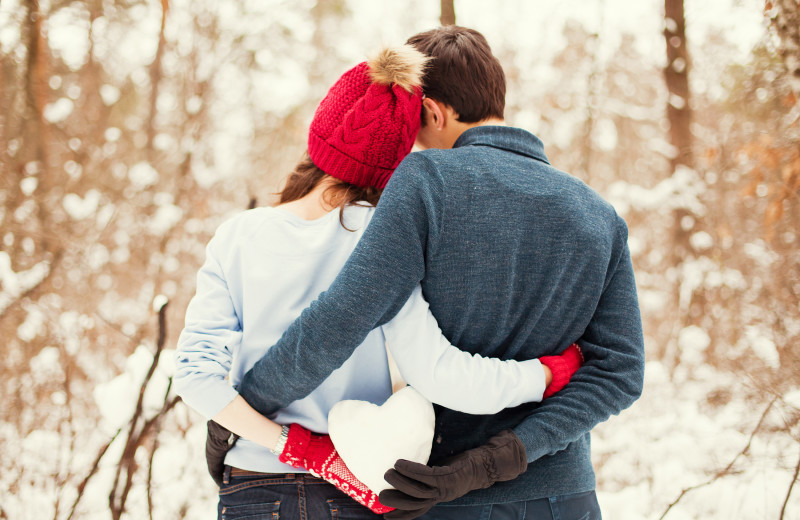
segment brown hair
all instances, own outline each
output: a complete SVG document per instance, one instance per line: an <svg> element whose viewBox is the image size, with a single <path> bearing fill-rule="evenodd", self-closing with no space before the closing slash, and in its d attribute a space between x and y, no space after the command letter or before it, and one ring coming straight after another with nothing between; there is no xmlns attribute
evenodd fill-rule
<svg viewBox="0 0 800 520"><path fill-rule="evenodd" d="M443 103L452 108L459 115L458 120L467 123L479 122L489 118L504 118L506 82L502 66L493 54L484 36L475 30L457 26L444 26L412 36L407 42L432 59L427 65L423 78L423 91L426 96Z"/></svg>
<svg viewBox="0 0 800 520"><path fill-rule="evenodd" d="M349 231L353 231L346 227L344 223L344 208L353 205L361 205L376 206L383 190L373 187L360 187L347 183L329 175L315 165L306 152L304 156L289 176L283 189L278 193L280 204L294 201L300 199L308 194L326 178L333 178L336 182L327 187L323 194L323 200L328 204L335 207L339 207L340 213L339 217L341 225Z"/></svg>

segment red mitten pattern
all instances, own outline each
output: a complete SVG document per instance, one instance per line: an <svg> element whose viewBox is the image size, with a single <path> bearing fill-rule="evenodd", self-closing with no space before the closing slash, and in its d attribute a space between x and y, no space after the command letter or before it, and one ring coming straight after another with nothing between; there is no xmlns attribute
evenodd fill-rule
<svg viewBox="0 0 800 520"><path fill-rule="evenodd" d="M318 435L296 424L292 424L289 429L286 444L278 460L294 467L306 469L314 475L327 481L361 504L378 514L382 514L395 509L379 503L378 496L355 477L345 464L333 445L328 435Z"/></svg>
<svg viewBox="0 0 800 520"><path fill-rule="evenodd" d="M563 352L559 355L553 356L547 356L539 358L540 362L549 368L552 374L552 378L551 382L546 388L543 394L543 399L551 396L566 386L573 374L579 369L583 362L583 357L580 348L577 344L572 344Z"/></svg>

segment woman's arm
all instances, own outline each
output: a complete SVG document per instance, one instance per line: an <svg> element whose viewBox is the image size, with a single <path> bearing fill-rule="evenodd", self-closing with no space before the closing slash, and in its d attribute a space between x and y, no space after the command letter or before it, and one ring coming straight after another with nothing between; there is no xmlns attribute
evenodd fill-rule
<svg viewBox="0 0 800 520"><path fill-rule="evenodd" d="M250 406L241 396L237 395L234 400L213 417L214 421L239 436L272 450L277 445L281 432L282 426L262 415Z"/></svg>
<svg viewBox="0 0 800 520"><path fill-rule="evenodd" d="M472 414L494 414L505 408L517 406L526 402L541 401L546 387L550 382L550 370L537 359L524 361L504 360L484 357L463 351L453 345L444 337L418 285L396 317L382 327L391 353L404 380L432 402L454 410Z"/></svg>
<svg viewBox="0 0 800 520"><path fill-rule="evenodd" d="M205 262L197 274L196 292L187 308L184 327L178 340L176 355L176 370L173 379L173 388L186 404L208 419L214 418L239 395L228 380L234 350L241 342L241 325L229 292L224 271L220 263L218 252L230 248L230 244L225 243L226 233L218 231L207 246Z"/></svg>

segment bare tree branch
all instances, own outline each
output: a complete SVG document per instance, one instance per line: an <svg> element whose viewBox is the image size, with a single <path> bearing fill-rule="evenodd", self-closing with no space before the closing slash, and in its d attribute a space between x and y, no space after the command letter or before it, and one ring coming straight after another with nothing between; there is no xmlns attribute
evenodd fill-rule
<svg viewBox="0 0 800 520"><path fill-rule="evenodd" d="M109 441L102 447L94 461L90 470L90 471L83 480L77 487L77 496L71 508L69 515L67 516L67 520L71 520L72 519L78 505L83 497L86 486L91 479L96 473L99 467L99 463L111 445L123 429L119 428Z"/></svg>
<svg viewBox="0 0 800 520"><path fill-rule="evenodd" d="M789 487L788 491L780 512L779 520L783 520L785 516L785 512L794 486L798 478L798 474L800 474L800 459L799 457L796 465L792 480Z"/></svg>
<svg viewBox="0 0 800 520"><path fill-rule="evenodd" d="M663 520L672 508L679 503L682 498L689 492L709 485L722 478L737 473L732 469L741 456L746 455L749 450L753 440L756 434L760 429L769 412L777 400L777 398L773 398L762 414L757 424L750 435L747 443L743 449L737 454L725 468L715 473L708 481L683 489L680 494L667 508L658 520Z"/></svg>
<svg viewBox="0 0 800 520"><path fill-rule="evenodd" d="M118 520L124 511L125 503L133 482L133 476L137 468L135 461L135 455L136 451L146 437L147 433L163 412L170 409L174 405L162 407L162 411L154 417L146 421L140 431L137 434L137 426L142 418L144 398L147 387L157 367L160 356L165 344L166 332L166 310L169 303L165 303L160 309L158 318L159 328L156 348L151 365L140 388L139 395L134 413L131 419L126 444L119 462L109 497L109 504L114 520ZM123 471L125 472L125 482L121 493L119 489L119 484Z"/></svg>
<svg viewBox="0 0 800 520"><path fill-rule="evenodd" d="M161 419L181 400L177 396L170 400L168 399L172 381L171 378L164 397L165 401L161 411L144 425L142 433L144 434L149 430L151 426L155 426L155 431L152 437L153 439L149 455L148 464L147 482L146 485L147 493L148 512L150 520L153 520L152 483L152 473L154 460L154 456L159 446L158 435L160 432L162 423Z"/></svg>
<svg viewBox="0 0 800 520"><path fill-rule="evenodd" d="M148 467L146 483L146 493L149 519L153 520L153 511L152 488L153 465L154 457L158 447L158 436L154 434L148 459Z"/></svg>

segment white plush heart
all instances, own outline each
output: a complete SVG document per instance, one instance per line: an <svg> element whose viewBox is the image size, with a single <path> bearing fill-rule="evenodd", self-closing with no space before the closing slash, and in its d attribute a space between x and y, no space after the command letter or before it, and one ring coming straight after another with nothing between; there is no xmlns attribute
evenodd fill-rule
<svg viewBox="0 0 800 520"><path fill-rule="evenodd" d="M368 402L351 400L339 402L329 412L328 420L329 434L335 447L352 473L375 493L392 488L383 478L384 473L400 458L426 464L430 455L434 432L435 417L432 404L423 396L411 387L405 387L396 393L380 406Z"/></svg>

